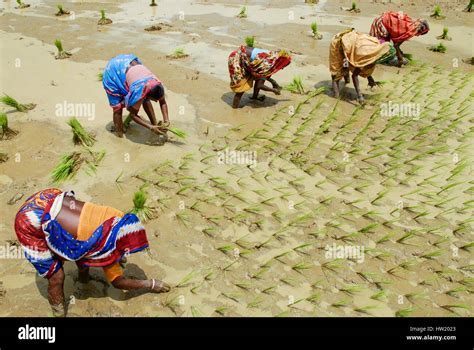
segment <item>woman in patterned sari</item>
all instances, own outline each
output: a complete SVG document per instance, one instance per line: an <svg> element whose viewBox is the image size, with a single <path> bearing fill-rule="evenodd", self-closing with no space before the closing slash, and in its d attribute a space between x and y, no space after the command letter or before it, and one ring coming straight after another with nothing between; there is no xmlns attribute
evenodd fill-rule
<svg viewBox="0 0 474 350"><path fill-rule="evenodd" d="M412 20L408 15L401 12L389 11L384 13L373 21L370 31L370 35L377 38L382 43L392 41L396 50L397 64L399 68L408 61L403 57L403 53L400 48L401 44L415 36L419 36L428 33L429 29L429 25L427 21L422 19Z"/></svg>
<svg viewBox="0 0 474 350"><path fill-rule="evenodd" d="M67 311L64 295L64 286L65 274L63 268L64 261L74 261L79 269L79 282L87 282L89 277L89 267L102 267L108 282L118 289L127 290L139 289L157 293L169 291L170 287L165 283L159 280L142 280L126 278L120 264L124 262L124 256L149 248L145 230L139 219L133 214L126 214L114 208L77 200L73 192L64 192L53 188L40 191L28 198L18 211L15 220L15 231L26 258L34 267L41 277L48 279L48 298L54 316L65 316Z"/></svg>
<svg viewBox="0 0 474 350"><path fill-rule="evenodd" d="M230 55L228 61L228 65L230 77L230 86L235 95L233 102L233 108L238 108L244 92L249 90L254 87L254 91L251 99L262 101L265 97L259 95L260 90L267 91L280 95L282 89L272 77L275 73L289 65L292 61L290 56L285 50L271 51L251 47L241 46L240 49L233 51ZM272 84L272 88L265 86L265 81L269 81ZM254 86L254 79L256 81Z"/></svg>

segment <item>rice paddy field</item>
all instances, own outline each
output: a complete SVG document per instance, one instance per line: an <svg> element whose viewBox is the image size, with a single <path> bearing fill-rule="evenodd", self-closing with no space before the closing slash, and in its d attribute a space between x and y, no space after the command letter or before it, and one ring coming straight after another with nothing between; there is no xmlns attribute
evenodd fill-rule
<svg viewBox="0 0 474 350"><path fill-rule="evenodd" d="M157 277L173 285L169 294L147 294L118 291L108 284L100 269L92 270L93 280L85 285L78 282L75 264L66 264L65 293L69 301L69 316L397 316L472 316L473 301L474 118L474 70L471 65L473 14L462 11L469 1L400 1L387 4L376 1L357 2L360 12L350 13L351 1L326 1L312 5L299 1L245 1L245 18L241 1L157 2L157 7L133 2L65 2L63 6L78 15L72 22L54 18L56 3L31 1L30 12L15 10L13 1L2 6L0 31L2 48L2 92L19 100L2 99L0 155L0 243L11 248L18 245L12 223L19 205L29 194L51 186L75 190L78 198L135 212L146 224L151 251L129 256L125 271L130 278ZM350 26L368 33L372 18L390 8L430 20L431 33L402 45L411 60L404 68L378 66L373 76L383 86L370 90L361 79L366 106L358 106L352 85L345 87L339 100L332 97L327 59L330 37ZM165 145L158 146L155 137L131 122L125 139L119 139L110 131L112 116L98 76L111 56L133 50L165 83L172 127L176 128ZM253 102L244 96L242 109L232 110L227 74L227 55L236 47L253 36L257 46L286 48L293 54L293 64L273 78L286 87L281 96L268 95L264 102ZM22 258L3 258L0 264L0 316L48 316L47 282L36 276L32 266ZM56 112L70 102L94 105L94 116ZM430 17L437 3L442 10L443 20ZM429 50L443 41L445 53ZM22 62L20 68L11 68L17 58ZM435 38L448 33L452 40ZM113 23L98 25L104 17ZM60 36L61 50L53 42ZM67 59L53 58L69 52ZM161 29L145 30L154 24Z"/></svg>

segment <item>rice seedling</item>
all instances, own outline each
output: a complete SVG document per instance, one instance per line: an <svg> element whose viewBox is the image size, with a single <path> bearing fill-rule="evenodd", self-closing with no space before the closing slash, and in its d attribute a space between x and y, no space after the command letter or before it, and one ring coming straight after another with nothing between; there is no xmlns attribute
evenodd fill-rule
<svg viewBox="0 0 474 350"><path fill-rule="evenodd" d="M6 139L10 139L18 134L18 132L14 130L9 127L8 118L7 114L2 112L0 112L0 140Z"/></svg>
<svg viewBox="0 0 474 350"><path fill-rule="evenodd" d="M156 4L156 0L151 0L151 2L149 6L155 7L153 6L159 6Z"/></svg>
<svg viewBox="0 0 474 350"><path fill-rule="evenodd" d="M193 278L197 275L198 271L192 271L185 276L176 284L176 288L179 288L188 286Z"/></svg>
<svg viewBox="0 0 474 350"><path fill-rule="evenodd" d="M14 8L18 9L22 9L30 7L30 4L22 3L24 2L20 0L16 0L16 1L18 5L18 6Z"/></svg>
<svg viewBox="0 0 474 350"><path fill-rule="evenodd" d="M8 154L3 152L0 152L0 163L2 163L6 162L9 158Z"/></svg>
<svg viewBox="0 0 474 350"><path fill-rule="evenodd" d="M459 297L458 294L461 293L468 292L468 288L463 286L462 286L460 287L459 287L449 290L445 292L446 294L452 297L458 298Z"/></svg>
<svg viewBox="0 0 474 350"><path fill-rule="evenodd" d="M73 153L63 155L58 165L53 169L52 174L52 180L54 184L60 184L67 180L72 179L75 175L79 169L84 160L81 153L77 152L71 152Z"/></svg>
<svg viewBox="0 0 474 350"><path fill-rule="evenodd" d="M246 46L251 47L253 48L255 43L255 36L248 36L245 38L245 42Z"/></svg>
<svg viewBox="0 0 474 350"><path fill-rule="evenodd" d="M382 290L370 296L371 299L379 301L387 301L387 294L388 294L386 290Z"/></svg>
<svg viewBox="0 0 474 350"><path fill-rule="evenodd" d="M451 41L452 39L452 38L448 36L448 27L443 27L443 31L441 35L436 37L438 38L436 39Z"/></svg>
<svg viewBox="0 0 474 350"><path fill-rule="evenodd" d="M93 146L96 140L92 134L86 131L78 120L77 118L73 117L66 123L70 126L73 133L73 140L75 144L81 144L85 146L89 147Z"/></svg>
<svg viewBox="0 0 474 350"><path fill-rule="evenodd" d="M70 11L63 8L64 7L60 4L57 5L58 11L55 15L56 16L70 15Z"/></svg>
<svg viewBox="0 0 474 350"><path fill-rule="evenodd" d="M350 301L346 299L342 299L336 302L331 304L332 307L339 308L348 307L350 305Z"/></svg>
<svg viewBox="0 0 474 350"><path fill-rule="evenodd" d="M403 243L407 240L416 237L419 232L415 230L411 230L406 233L400 238L395 242L399 243Z"/></svg>
<svg viewBox="0 0 474 350"><path fill-rule="evenodd" d="M0 98L0 102L9 107L13 107L16 111L21 112L26 112L26 111L34 109L36 105L32 103L26 104L22 104L12 97L6 94Z"/></svg>
<svg viewBox="0 0 474 350"><path fill-rule="evenodd" d="M442 12L441 7L439 5L435 5L433 12L430 16L431 17L437 19L442 19L446 17L442 14Z"/></svg>
<svg viewBox="0 0 474 350"><path fill-rule="evenodd" d="M339 288L339 292L340 291L349 295L353 295L363 290L365 286L357 284L352 284L354 285L350 285Z"/></svg>
<svg viewBox="0 0 474 350"><path fill-rule="evenodd" d="M445 53L447 50L446 46L442 43L441 42L437 44L439 45L433 46L432 45L429 49L434 52Z"/></svg>
<svg viewBox="0 0 474 350"><path fill-rule="evenodd" d="M107 25L112 23L114 22L110 19L106 17L105 10L101 9L103 10L100 10L100 18L98 22L98 25Z"/></svg>
<svg viewBox="0 0 474 350"><path fill-rule="evenodd" d="M405 295L405 298L411 302L414 303L419 299L427 298L425 297L427 296L423 293L415 292L411 293L409 293Z"/></svg>
<svg viewBox="0 0 474 350"><path fill-rule="evenodd" d="M240 11L237 15L238 18L246 18L248 17L247 13L247 9L246 6L243 6Z"/></svg>
<svg viewBox="0 0 474 350"><path fill-rule="evenodd" d="M304 270L312 268L313 266L312 264L303 262L301 262L292 266L292 269L295 271L300 272Z"/></svg>
<svg viewBox="0 0 474 350"><path fill-rule="evenodd" d="M311 25L312 37L317 40L321 40L323 36L318 32L318 26L317 22L312 22Z"/></svg>
<svg viewBox="0 0 474 350"><path fill-rule="evenodd" d="M459 315L458 311L456 311L460 309L463 310L470 310L470 309L469 305L463 304L449 304L440 306L442 308L451 312Z"/></svg>
<svg viewBox="0 0 474 350"><path fill-rule="evenodd" d="M168 58L177 59L185 58L189 56L185 51L185 49L183 48L176 48L171 54L167 55Z"/></svg>
<svg viewBox="0 0 474 350"><path fill-rule="evenodd" d="M103 72L99 72L98 74L97 72L97 80L101 82L103 81Z"/></svg>
<svg viewBox="0 0 474 350"><path fill-rule="evenodd" d="M225 306L221 306L215 309L215 313L216 313L222 316L226 316L229 310L229 307Z"/></svg>
<svg viewBox="0 0 474 350"><path fill-rule="evenodd" d="M262 290L262 293L267 294L268 294L268 295L273 293L276 290L277 286L272 286L268 287Z"/></svg>
<svg viewBox="0 0 474 350"><path fill-rule="evenodd" d="M397 311L395 314L396 317L407 317L415 311L417 310L413 307L409 307L409 308L402 309Z"/></svg>
<svg viewBox="0 0 474 350"><path fill-rule="evenodd" d="M442 250L436 250L422 255L420 256L421 258L430 259L430 260L440 256L444 253L443 252Z"/></svg>
<svg viewBox="0 0 474 350"><path fill-rule="evenodd" d="M58 51L57 56L56 54L55 59L64 59L68 58L73 55L69 52L64 50L63 47L61 40L57 39L56 39L54 43Z"/></svg>
<svg viewBox="0 0 474 350"><path fill-rule="evenodd" d="M287 85L283 88L286 90L292 93L302 95L306 93L303 85L302 78L299 76L295 76L290 84Z"/></svg>
<svg viewBox="0 0 474 350"><path fill-rule="evenodd" d="M169 308L175 315L181 306L181 296L177 295L177 296L168 295L162 303L163 306Z"/></svg>
<svg viewBox="0 0 474 350"><path fill-rule="evenodd" d="M472 12L473 10L474 4L474 0L470 0L468 4L464 10L466 12Z"/></svg>
<svg viewBox="0 0 474 350"><path fill-rule="evenodd" d="M261 297L259 296L254 299L254 300L247 304L247 308L256 308L260 306L263 302L265 300Z"/></svg>
<svg viewBox="0 0 474 350"><path fill-rule="evenodd" d="M189 215L184 211L180 211L175 214L175 215L178 220L186 227L190 226L188 225L191 221L191 219Z"/></svg>
<svg viewBox="0 0 474 350"><path fill-rule="evenodd" d="M375 305L366 305L368 306L356 307L353 309L354 311L359 313L371 315L369 311L377 308L377 306Z"/></svg>
<svg viewBox="0 0 474 350"><path fill-rule="evenodd" d="M351 6L350 8L346 9L346 11L354 13L360 13L360 9L357 6L357 5L356 1L352 1Z"/></svg>
<svg viewBox="0 0 474 350"><path fill-rule="evenodd" d="M136 215L139 219L143 221L147 221L151 219L153 215L153 211L146 203L148 198L146 193L145 193L143 188L140 188L139 190L134 193L133 202L133 207L130 212Z"/></svg>
<svg viewBox="0 0 474 350"><path fill-rule="evenodd" d="M90 157L88 157L90 158L85 160L86 162L87 167L86 167L85 171L87 175L92 176L97 172L97 168L105 156L107 151L103 150L99 152L94 152L88 148L86 148L87 151Z"/></svg>
<svg viewBox="0 0 474 350"><path fill-rule="evenodd" d="M344 259L338 258L322 264L322 267L331 271L336 272L340 269L344 268L345 266Z"/></svg>

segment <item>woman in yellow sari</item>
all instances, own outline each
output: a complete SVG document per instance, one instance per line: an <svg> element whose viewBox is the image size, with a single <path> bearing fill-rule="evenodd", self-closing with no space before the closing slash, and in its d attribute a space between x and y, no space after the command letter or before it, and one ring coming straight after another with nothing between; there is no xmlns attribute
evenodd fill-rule
<svg viewBox="0 0 474 350"><path fill-rule="evenodd" d="M364 98L360 90L358 76L367 77L370 88L381 85L373 79L372 75L375 69L376 63L382 63L395 57L395 50L387 43L380 43L378 39L369 35L357 32L353 29L349 29L334 36L330 46L329 61L332 80L332 85L335 97L339 98L339 82L343 77L347 85L350 81L349 72L352 72L352 78L357 95L357 98L360 104L364 104Z"/></svg>

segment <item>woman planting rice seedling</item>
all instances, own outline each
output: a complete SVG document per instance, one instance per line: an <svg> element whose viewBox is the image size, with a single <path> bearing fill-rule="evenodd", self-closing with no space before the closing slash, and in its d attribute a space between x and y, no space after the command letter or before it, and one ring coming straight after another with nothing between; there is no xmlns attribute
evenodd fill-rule
<svg viewBox="0 0 474 350"><path fill-rule="evenodd" d="M381 63L391 59L396 53L390 49L389 43L379 43L377 39L366 34L359 33L353 29L349 29L336 35L332 40L330 48L329 61L333 89L335 97L339 98L339 82L343 77L346 83L349 83L349 72L352 72L352 78L359 103L364 104L364 99L360 90L358 77L359 75L368 79L370 88L381 85L373 79L372 74L377 63Z"/></svg>
<svg viewBox="0 0 474 350"><path fill-rule="evenodd" d="M169 125L168 108L165 97L165 90L160 80L146 67L142 63L137 56L130 54L122 55L117 56L110 60L105 69L103 75L103 85L108 97L110 105L113 110L113 119L117 136L122 138L124 132L123 128L122 111L124 107L130 112L131 119L140 125L160 135L165 135ZM157 122L151 101L159 101L163 120L162 124ZM139 116L138 113L142 105L151 123L149 123Z"/></svg>
<svg viewBox="0 0 474 350"><path fill-rule="evenodd" d="M430 29L427 21L421 19L413 20L406 14L399 12L389 11L384 13L373 21L370 31L370 35L377 38L382 43L393 41L396 52L397 62L398 68L409 62L403 58L404 55L400 48L402 43L414 37L426 34ZM391 60L386 62L390 64L396 63Z"/></svg>
<svg viewBox="0 0 474 350"><path fill-rule="evenodd" d="M54 316L66 316L67 308L65 301L63 288L65 276L63 268L64 261L75 261L79 269L79 281L87 282L89 278L89 267L102 267L108 280L114 287L124 290L141 290L158 293L170 291L170 287L162 281L153 279L147 280L129 279L124 276L122 268L119 264L125 255L141 251L149 247L145 229L136 215L130 213L126 214L114 208L76 200L74 192L63 192L58 189L46 189L33 195L22 205L15 218L15 231L26 257L33 265L41 277L48 279L48 297Z"/></svg>
<svg viewBox="0 0 474 350"><path fill-rule="evenodd" d="M251 99L263 101L264 96L259 96L260 90L273 92L277 95L281 94L281 88L276 81L270 77L291 63L291 56L284 50L272 51L246 46L241 46L240 49L233 51L230 55L228 61L228 65L231 82L230 86L235 95L233 102L233 108L238 108L244 92L249 90L254 86L254 92ZM265 86L265 81L269 81L272 85L272 88ZM256 80L255 87L253 81Z"/></svg>

